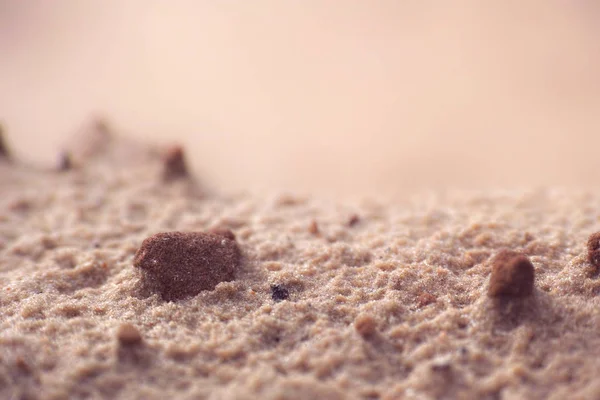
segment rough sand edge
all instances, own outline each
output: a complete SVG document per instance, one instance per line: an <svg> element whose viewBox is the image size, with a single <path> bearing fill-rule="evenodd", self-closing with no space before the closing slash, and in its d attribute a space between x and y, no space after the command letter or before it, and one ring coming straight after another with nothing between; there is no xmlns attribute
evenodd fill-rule
<svg viewBox="0 0 600 400"><path fill-rule="evenodd" d="M203 193L200 183L184 179L166 184L161 177L162 163L155 150L114 136L92 153L79 158L74 148L75 169L64 172L39 171L16 164L0 163L0 182L3 194L0 203L0 345L0 398L65 398L281 398L599 398L600 382L595 378L600 362L598 299L600 280L589 274L585 245L588 234L600 229L598 214L599 193L570 193L558 190L485 193L455 193L416 197L401 204L367 202L358 204L336 203L290 196L227 196ZM161 230L199 231L219 227L234 231L245 259L234 280L186 300L166 303L157 296L144 297L139 291L139 276L132 266L133 256L144 238ZM488 299L489 257L503 247L525 252L535 265L536 285L532 298L504 305ZM125 321L135 325L142 337L142 345L123 346L118 329ZM290 292L287 300L273 301L271 286L282 285ZM348 224L354 213L360 220Z"/></svg>

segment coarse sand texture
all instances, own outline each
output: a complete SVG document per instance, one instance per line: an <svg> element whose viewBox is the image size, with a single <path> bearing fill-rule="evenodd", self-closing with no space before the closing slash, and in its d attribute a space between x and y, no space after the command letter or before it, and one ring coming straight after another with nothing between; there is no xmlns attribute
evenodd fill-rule
<svg viewBox="0 0 600 400"><path fill-rule="evenodd" d="M13 399L435 399L600 399L600 282L598 266L600 219L600 194L596 191L570 191L551 188L527 191L446 192L424 193L396 200L332 201L289 194L221 194L210 190L187 169L185 148L160 148L121 136L100 122L64 149L56 168L44 169L26 165L8 151L8 132L0 140L0 399Z"/></svg>

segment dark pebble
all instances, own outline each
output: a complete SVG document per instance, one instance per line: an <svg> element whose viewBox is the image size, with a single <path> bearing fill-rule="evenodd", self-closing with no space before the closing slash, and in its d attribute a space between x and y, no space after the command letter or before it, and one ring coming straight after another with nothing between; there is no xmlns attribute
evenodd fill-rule
<svg viewBox="0 0 600 400"><path fill-rule="evenodd" d="M588 260L596 269L600 269L600 232L596 232L590 236L587 243L588 255Z"/></svg>
<svg viewBox="0 0 600 400"><path fill-rule="evenodd" d="M273 284L272 286L271 284L271 295L272 299L276 302L281 302L279 301L287 300L289 297L289 292L287 288L286 288L282 285L277 284Z"/></svg>

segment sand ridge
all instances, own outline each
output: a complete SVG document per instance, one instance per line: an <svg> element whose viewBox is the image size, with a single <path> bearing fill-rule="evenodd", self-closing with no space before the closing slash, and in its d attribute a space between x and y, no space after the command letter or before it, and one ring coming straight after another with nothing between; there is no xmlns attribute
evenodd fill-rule
<svg viewBox="0 0 600 400"><path fill-rule="evenodd" d="M162 178L163 162L157 149L114 135L93 153L79 154L77 149L69 149L75 166L67 171L42 171L16 163L0 162L0 347L0 398L78 398L293 399L324 398L328 399L567 398L591 399L600 397L600 383L596 377L600 362L599 278L590 272L585 240L600 227L597 209L599 192L546 189L520 191L424 193L399 202L334 202L291 195L218 194L202 189L201 180L180 179L166 183ZM133 266L134 257L145 237L165 231L207 231L215 228L232 230L243 257L234 279L180 301L168 301L140 290L140 273ZM533 294L518 300L492 299L487 295L491 257L504 247L528 256L536 270ZM131 324L140 336L139 340L123 324Z"/></svg>

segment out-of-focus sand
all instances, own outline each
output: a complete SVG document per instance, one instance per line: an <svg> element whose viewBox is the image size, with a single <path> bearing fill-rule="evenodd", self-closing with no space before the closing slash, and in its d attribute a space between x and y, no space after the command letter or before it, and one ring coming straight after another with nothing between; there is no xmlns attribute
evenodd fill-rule
<svg viewBox="0 0 600 400"><path fill-rule="evenodd" d="M403 192L406 188L439 186L462 187L553 184L580 185L592 184L600 163L595 151L600 145L600 9L594 1L466 1L433 3L405 1L281 1L269 0L245 2L115 0L91 2L38 0L27 2L3 1L0 16L0 118L6 122L14 145L23 157L49 163L72 131L92 113L103 113L122 129L139 136L184 142L189 148L193 165L208 183L223 190L285 188L309 192L354 194Z"/></svg>

